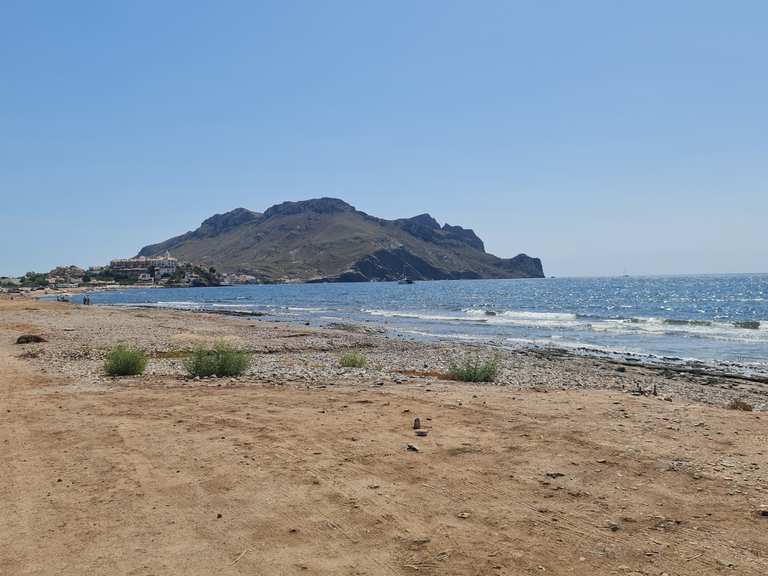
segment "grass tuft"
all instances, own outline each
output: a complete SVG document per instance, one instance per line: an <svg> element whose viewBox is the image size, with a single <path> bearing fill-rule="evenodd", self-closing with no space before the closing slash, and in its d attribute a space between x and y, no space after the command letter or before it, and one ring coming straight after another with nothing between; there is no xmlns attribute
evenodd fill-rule
<svg viewBox="0 0 768 576"><path fill-rule="evenodd" d="M104 367L106 373L111 376L128 376L139 375L143 373L147 364L147 358L143 351L131 348L124 344L118 344L111 349L107 354Z"/></svg>
<svg viewBox="0 0 768 576"><path fill-rule="evenodd" d="M730 401L726 407L732 410L745 411L749 411L749 412L753 411L753 406L747 402L743 400L739 399L735 399Z"/></svg>
<svg viewBox="0 0 768 576"><path fill-rule="evenodd" d="M339 360L340 367L351 368L364 368L367 363L365 356L358 352L349 352L342 355Z"/></svg>
<svg viewBox="0 0 768 576"><path fill-rule="evenodd" d="M496 377L498 370L499 361L498 356L483 358L479 354L471 356L467 356L457 363L453 362L449 365L448 372L452 379L465 382L492 382Z"/></svg>
<svg viewBox="0 0 768 576"><path fill-rule="evenodd" d="M189 375L195 377L206 377L213 376L224 377L241 375L247 371L251 362L251 355L247 352L239 350L224 342L219 342L212 348L198 347L192 353L184 362L184 366Z"/></svg>

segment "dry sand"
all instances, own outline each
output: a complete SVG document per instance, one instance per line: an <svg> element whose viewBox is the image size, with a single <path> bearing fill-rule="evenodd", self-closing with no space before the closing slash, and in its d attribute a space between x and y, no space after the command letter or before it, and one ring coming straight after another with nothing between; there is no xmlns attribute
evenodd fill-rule
<svg viewBox="0 0 768 576"><path fill-rule="evenodd" d="M738 396L761 408L766 405L765 385L731 379L625 367L597 360L523 352L504 354L500 385L473 385L405 375L401 371L439 372L462 349L452 345L423 345L391 341L379 336L274 324L269 321L167 311L118 310L19 300L0 300L0 575L85 575L480 574L765 575L768 571L768 501L768 413L728 411L721 405ZM218 337L231 340L256 352L251 373L238 379L188 380L182 374L177 352ZM145 376L110 380L99 373L104 351L118 340L141 345L153 356ZM371 362L366 370L336 368L338 353L348 348L362 349ZM45 336L46 344L14 345L15 338L28 332ZM660 390L657 397L631 395L636 386ZM417 416L429 434L416 437L412 426Z"/></svg>

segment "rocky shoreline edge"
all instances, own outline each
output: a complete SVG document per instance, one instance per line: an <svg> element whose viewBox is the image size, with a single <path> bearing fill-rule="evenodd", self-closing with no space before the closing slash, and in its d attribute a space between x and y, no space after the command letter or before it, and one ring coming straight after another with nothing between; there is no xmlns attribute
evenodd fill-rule
<svg viewBox="0 0 768 576"><path fill-rule="evenodd" d="M312 325L316 328L339 330L366 334L373 337L387 334L404 342L417 342L455 344L459 343L466 348L484 350L491 352L499 350L512 351L524 350L534 352L543 356L589 358L599 359L619 367L636 367L674 373L708 377L725 378L768 385L768 373L756 372L754 367L731 362L708 363L703 361L676 357L663 357L627 352L608 352L586 346L575 348L558 347L554 344L547 346L533 343L516 347L503 346L492 341L471 343L443 337L429 338L406 338L395 330L390 330L378 324L358 323L346 321ZM273 318L268 312L202 308L165 308L141 304L118 305L121 308L173 310L186 313L207 314L244 318L263 318L288 325L303 326L310 326L309 322Z"/></svg>
<svg viewBox="0 0 768 576"><path fill-rule="evenodd" d="M499 355L499 370L495 382L476 386L497 386L523 390L610 390L630 394L724 406L739 400L757 411L768 410L768 389L765 378L697 364L660 364L626 355L603 357L578 351L529 347L509 350L492 344L449 341L420 341L402 338L374 326L338 323L322 327L272 319L268 316L234 315L219 311L194 311L152 307L100 306L75 306L65 303L28 301L5 316L16 325L33 327L48 341L18 346L19 355L38 365L43 372L67 376L79 386L96 387L122 385L102 372L105 353L118 342L142 348L151 359L146 374L130 381L171 381L182 383L186 378L181 358L200 343L226 340L253 354L254 361L248 372L234 382L319 386L342 384L373 386L411 382L423 386L444 381L451 361L470 355ZM347 351L359 351L368 359L366 368L342 368L339 363L340 356Z"/></svg>

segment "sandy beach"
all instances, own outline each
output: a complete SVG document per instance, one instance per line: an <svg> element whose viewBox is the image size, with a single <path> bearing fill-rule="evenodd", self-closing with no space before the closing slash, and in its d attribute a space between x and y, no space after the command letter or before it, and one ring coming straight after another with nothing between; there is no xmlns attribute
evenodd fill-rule
<svg viewBox="0 0 768 576"><path fill-rule="evenodd" d="M468 384L440 379L451 360L469 351L463 344L407 342L348 327L332 330L275 322L270 319L151 309L124 309L7 298L0 301L0 443L3 451L0 505L0 575L400 574L616 574L639 575L764 574L768 572L768 384L739 378L655 368L544 351L503 352L499 377L494 384ZM190 379L183 374L182 358L194 345L224 339L254 353L251 370L239 378ZM102 371L105 351L120 341L143 348L151 358L145 375L110 379ZM338 356L346 350L360 350L369 360L365 369L339 369ZM46 343L15 345L21 334L40 334ZM734 399L754 406L752 413L725 408ZM429 435L416 438L412 421L418 416Z"/></svg>

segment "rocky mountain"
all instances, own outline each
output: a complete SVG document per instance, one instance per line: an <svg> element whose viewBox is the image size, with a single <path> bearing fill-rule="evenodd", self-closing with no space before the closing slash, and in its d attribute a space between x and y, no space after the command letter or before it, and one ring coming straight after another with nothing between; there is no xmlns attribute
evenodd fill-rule
<svg viewBox="0 0 768 576"><path fill-rule="evenodd" d="M544 277L541 260L522 254L506 260L486 253L483 242L472 230L446 224L442 226L429 214L395 220L385 220L368 215L339 199L322 198L278 204L260 213L241 208L207 218L196 230L141 249L139 256L154 256L168 251L180 260L213 267L222 272L251 274L263 280L276 281L331 282L397 280L404 276L416 280L487 278L521 278Z"/></svg>

